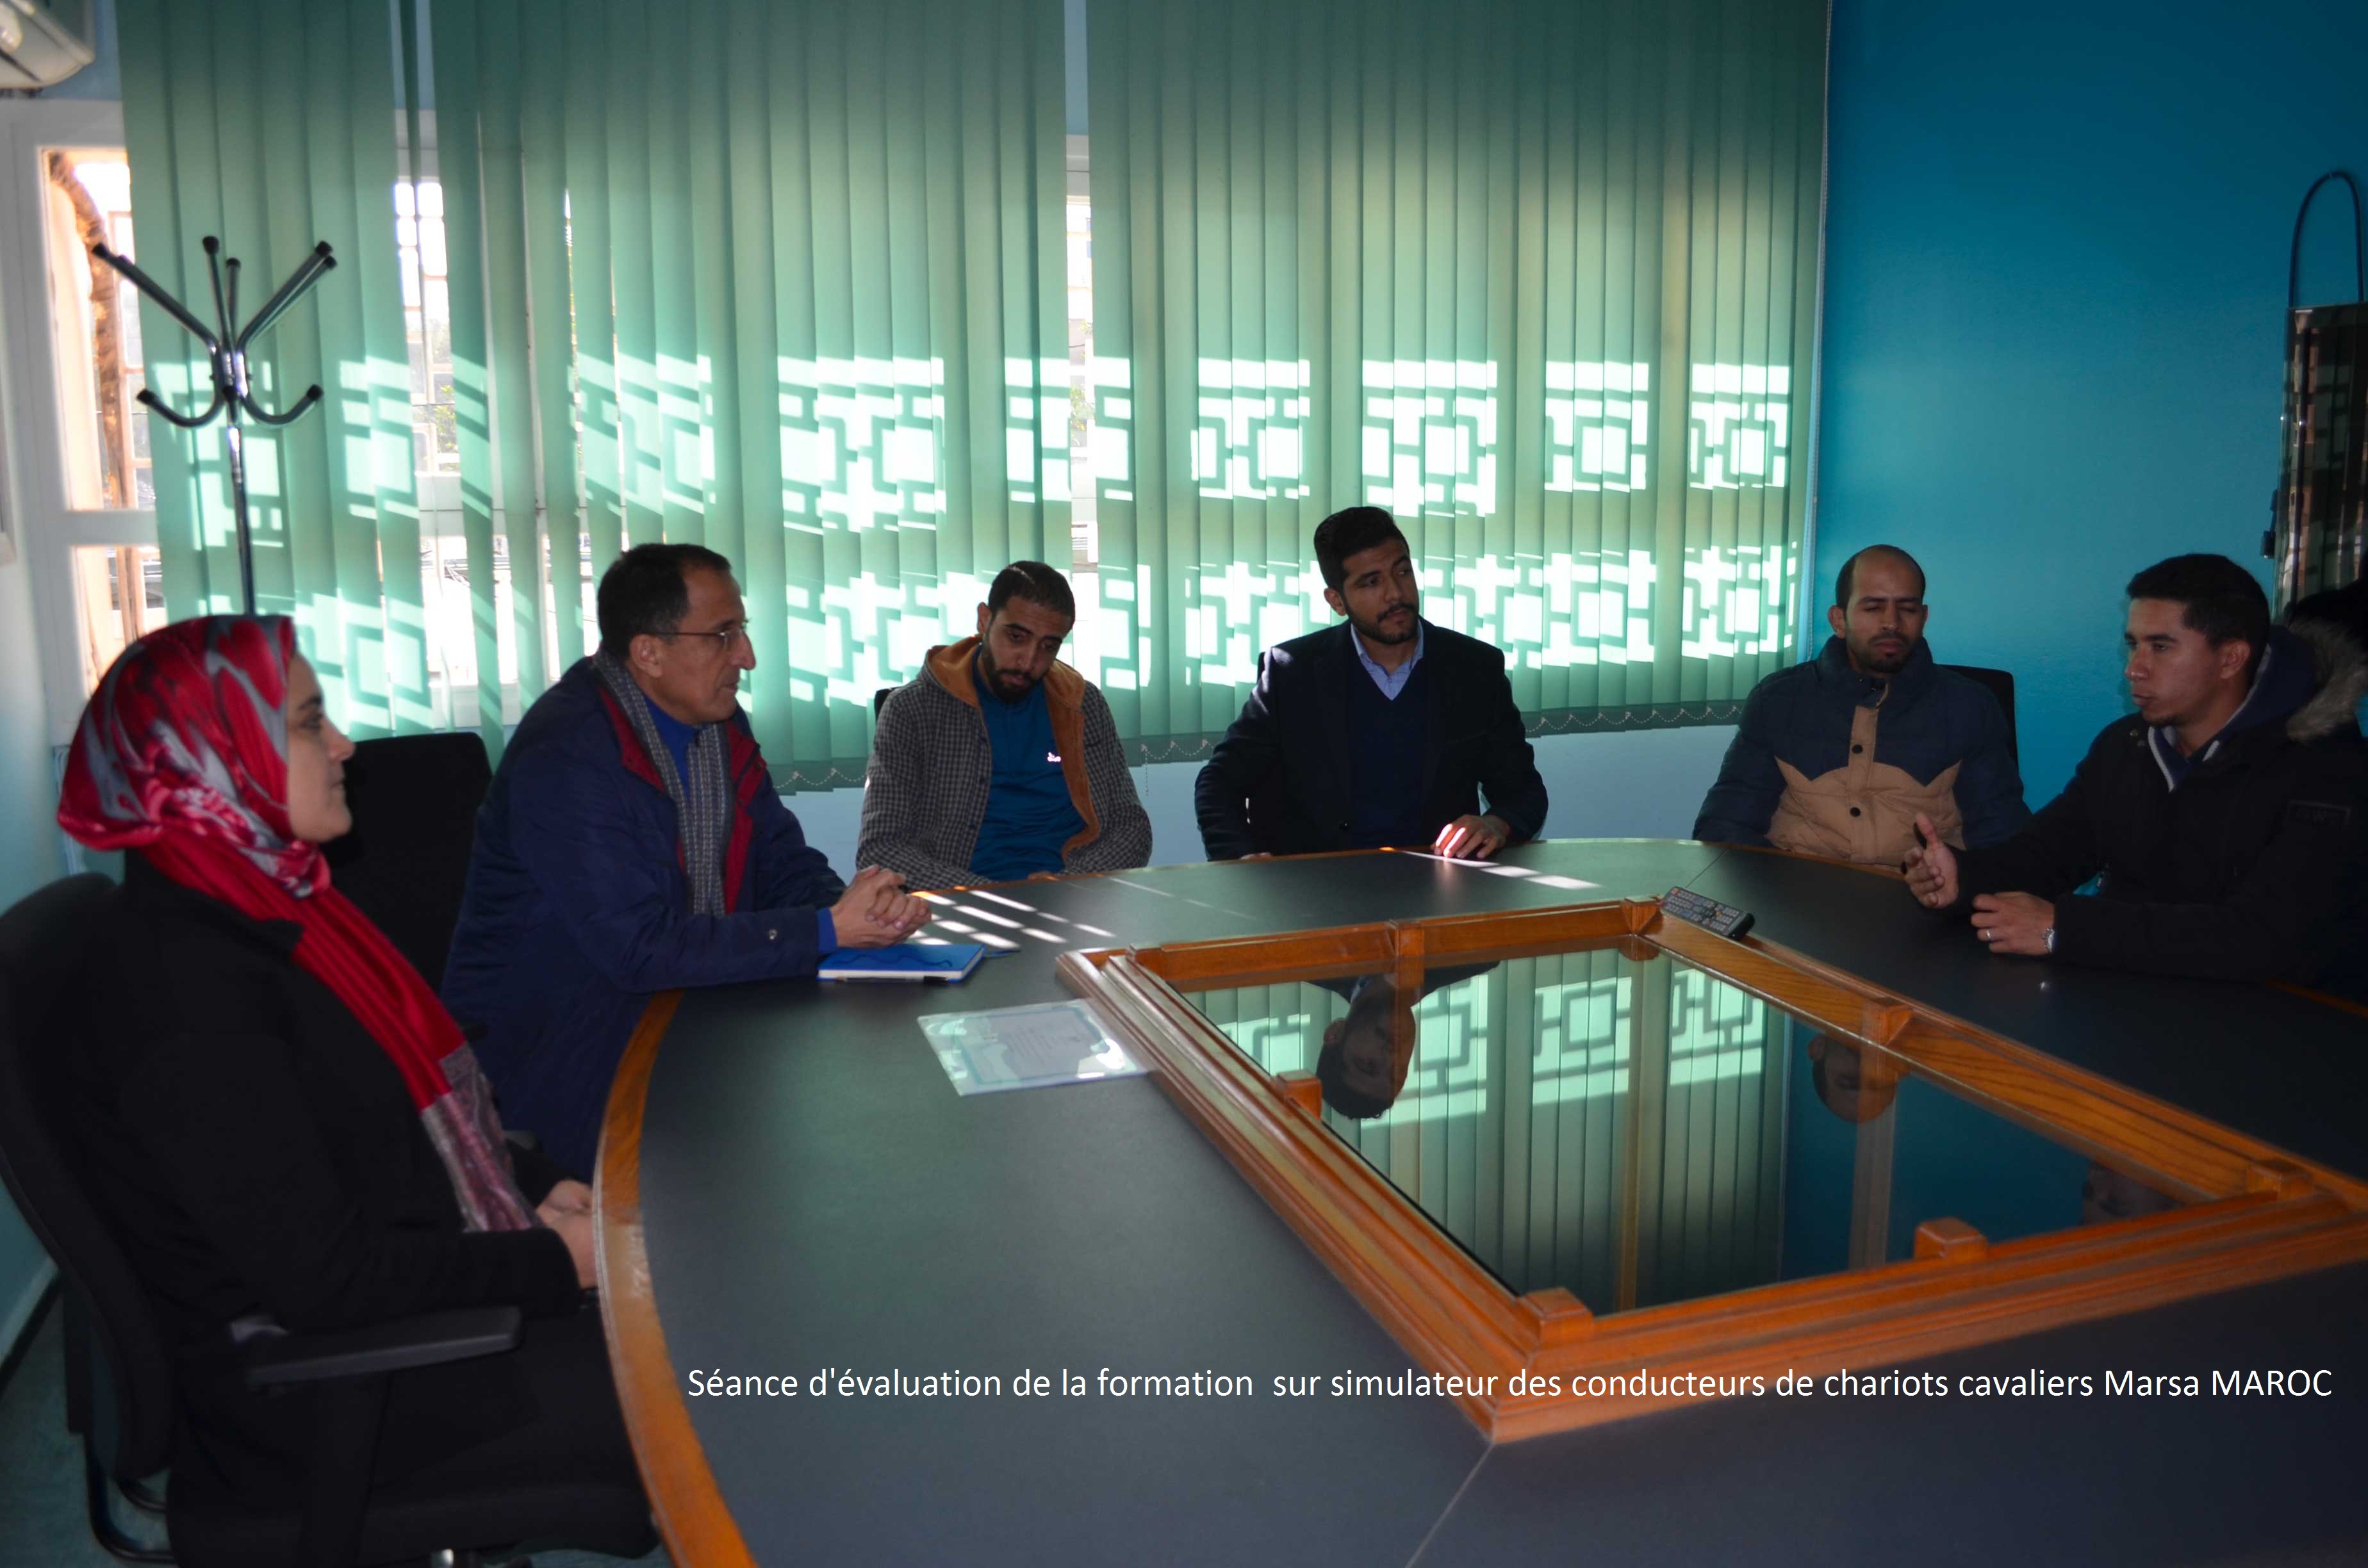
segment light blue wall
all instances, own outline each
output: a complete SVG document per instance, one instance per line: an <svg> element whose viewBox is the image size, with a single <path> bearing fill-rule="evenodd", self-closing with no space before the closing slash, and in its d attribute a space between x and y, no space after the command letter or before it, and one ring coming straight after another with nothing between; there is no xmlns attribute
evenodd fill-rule
<svg viewBox="0 0 2368 1568"><path fill-rule="evenodd" d="M64 98L112 101L120 99L121 94L114 0L94 0L94 39L96 57L94 62L55 87L47 90L43 96Z"/></svg>
<svg viewBox="0 0 2368 1568"><path fill-rule="evenodd" d="M1544 737L1532 744L1550 801L1545 837L1686 837L1735 730L1730 725ZM1199 763L1145 765L1133 770L1137 793L1152 821L1154 866L1204 860L1191 797ZM810 840L843 876L853 873L863 792L849 789L794 794L784 798Z"/></svg>
<svg viewBox="0 0 2368 1568"><path fill-rule="evenodd" d="M34 611L20 538L16 560L0 567L0 909L63 872L60 840L48 809L54 800L46 742L48 733L34 630ZM47 1259L4 1194L0 1196L0 1357L9 1351L48 1276ZM112 100L120 97L113 0L96 0L95 34L97 60L45 97ZM21 526L25 514L17 497L0 490L0 503Z"/></svg>
<svg viewBox="0 0 2368 1568"><path fill-rule="evenodd" d="M62 873L60 839L49 809L53 801L44 710L28 572L20 555L17 561L0 566L0 909ZM0 1357L9 1350L47 1275L47 1260L4 1194L0 1196Z"/></svg>
<svg viewBox="0 0 2368 1568"><path fill-rule="evenodd" d="M2296 206L2314 177L2344 165L2368 182L2367 5L2311 0L1836 0L1833 16L1818 572L1826 581L1851 550L1885 540L1914 551L1930 573L1931 642L1941 659L2014 670L2025 778L2034 807L2058 790L2098 728L2125 710L2119 676L2122 586L2136 568L2180 551L2214 551L2254 563L2277 471L2288 246ZM2350 208L2329 191L2313 211L2304 272L2305 303L2351 297Z"/></svg>

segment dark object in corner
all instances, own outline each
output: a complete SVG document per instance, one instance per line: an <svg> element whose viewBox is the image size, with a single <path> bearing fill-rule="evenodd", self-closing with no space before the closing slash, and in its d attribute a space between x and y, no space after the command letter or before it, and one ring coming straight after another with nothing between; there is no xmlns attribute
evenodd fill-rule
<svg viewBox="0 0 2368 1568"><path fill-rule="evenodd" d="M2364 228L2360 187L2349 173L2334 170L2313 184L2297 216L2290 258L2281 477L2264 551L2274 561L2275 603L2290 606L2362 579L2368 545L2368 228ZM2300 254L2304 221L2318 190L2339 179L2350 189L2353 206L2356 302L2304 307L2300 303Z"/></svg>

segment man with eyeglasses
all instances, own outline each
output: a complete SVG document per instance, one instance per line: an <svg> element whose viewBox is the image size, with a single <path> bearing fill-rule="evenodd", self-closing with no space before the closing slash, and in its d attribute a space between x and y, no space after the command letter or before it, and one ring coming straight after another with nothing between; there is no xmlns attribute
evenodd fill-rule
<svg viewBox="0 0 2368 1568"><path fill-rule="evenodd" d="M736 696L741 674L756 666L742 597L726 558L693 544L647 544L624 552L601 578L597 598L601 644L531 705L506 750L479 816L464 901L443 983L444 1000L472 1036L507 1121L536 1127L561 1165L589 1175L611 1078L649 995L664 989L810 975L830 950L897 943L928 921L927 906L905 892L901 876L874 867L843 885L778 796Z"/></svg>

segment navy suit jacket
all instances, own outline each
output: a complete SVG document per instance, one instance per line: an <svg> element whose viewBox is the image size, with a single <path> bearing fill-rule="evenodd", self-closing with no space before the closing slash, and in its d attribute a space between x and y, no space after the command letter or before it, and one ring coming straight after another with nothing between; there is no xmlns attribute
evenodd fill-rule
<svg viewBox="0 0 2368 1568"><path fill-rule="evenodd" d="M1278 645L1263 654L1258 685L1198 778L1195 809L1210 859L1235 859L1249 853L1295 854L1351 848L1353 745L1349 733L1348 680L1369 679L1351 646L1352 628L1345 621ZM1535 835L1543 826L1548 799L1505 672L1504 653L1494 646L1426 621L1423 635L1429 741L1423 759L1420 812L1426 845L1449 821L1479 812L1484 790L1489 812L1507 822L1515 843Z"/></svg>

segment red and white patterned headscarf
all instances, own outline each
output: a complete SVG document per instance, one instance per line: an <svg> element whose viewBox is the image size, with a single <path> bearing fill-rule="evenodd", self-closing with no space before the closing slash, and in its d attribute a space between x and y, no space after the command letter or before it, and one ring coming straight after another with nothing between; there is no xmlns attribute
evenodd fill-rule
<svg viewBox="0 0 2368 1568"><path fill-rule="evenodd" d="M397 1067L450 1176L467 1227L481 1231L528 1229L538 1222L515 1181L490 1094L458 1026L416 971L361 912L333 887L319 846L295 837L288 815L286 692L297 652L293 624L286 618L219 616L176 622L132 643L109 668L85 710L72 746L57 815L63 828L93 848L138 850L164 874L253 918L301 926L293 957L349 1010Z"/></svg>

